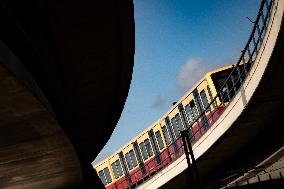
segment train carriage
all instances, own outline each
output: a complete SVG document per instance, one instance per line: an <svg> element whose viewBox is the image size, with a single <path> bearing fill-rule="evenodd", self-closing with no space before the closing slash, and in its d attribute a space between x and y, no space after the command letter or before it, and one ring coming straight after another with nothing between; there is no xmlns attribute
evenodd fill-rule
<svg viewBox="0 0 284 189"><path fill-rule="evenodd" d="M139 146L140 152L143 158L143 168L145 173L144 176L149 176L156 170L152 169L155 167L155 162L150 160L157 156L157 151L156 144L153 144L153 132L152 127L154 126L150 126L149 128L144 131L142 135L138 138L137 137L137 142Z"/></svg>
<svg viewBox="0 0 284 189"><path fill-rule="evenodd" d="M250 64L241 63L240 69L231 75L230 82L226 82L228 89L235 89L228 91L224 86L223 91L219 91L233 69L235 65L229 65L207 73L202 79L177 102L175 102L168 112L157 121L145 130L115 153L94 166L100 178L107 189L116 188L118 189L132 187L138 185L164 167L172 162L183 154L183 147L182 140L180 136L181 131L188 130L192 145L205 133L221 114L229 101L239 89L242 77L236 77L250 67ZM240 78L238 81L236 78Z"/></svg>
<svg viewBox="0 0 284 189"><path fill-rule="evenodd" d="M109 164L109 160L108 158L99 163L96 167L97 172L99 177L105 186L107 187L111 185L115 179L113 176L113 173L111 169L110 168Z"/></svg>

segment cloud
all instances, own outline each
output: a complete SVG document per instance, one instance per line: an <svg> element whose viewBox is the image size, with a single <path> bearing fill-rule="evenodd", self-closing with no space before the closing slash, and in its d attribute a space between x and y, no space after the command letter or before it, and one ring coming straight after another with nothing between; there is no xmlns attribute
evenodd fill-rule
<svg viewBox="0 0 284 189"><path fill-rule="evenodd" d="M164 107L165 107L166 101L165 97L164 97L160 95L158 96L157 96L153 104L152 105L153 108L157 108L160 109Z"/></svg>
<svg viewBox="0 0 284 189"><path fill-rule="evenodd" d="M212 65L209 64L204 62L203 60L195 58L191 58L193 59L189 59L185 64L181 66L180 70L178 71L177 78L178 87L184 91L186 91L190 89L194 85L204 76L204 74L211 70L212 70Z"/></svg>
<svg viewBox="0 0 284 189"><path fill-rule="evenodd" d="M193 59L189 59L186 63L181 66L177 73L176 79L177 81L177 85L178 86L173 89L168 89L162 94L157 95L151 106L151 108L159 109L163 109L168 106L171 105L171 101L173 96L180 96L190 89L208 72L213 70L216 66L215 64L203 61L202 59L196 58L191 58Z"/></svg>

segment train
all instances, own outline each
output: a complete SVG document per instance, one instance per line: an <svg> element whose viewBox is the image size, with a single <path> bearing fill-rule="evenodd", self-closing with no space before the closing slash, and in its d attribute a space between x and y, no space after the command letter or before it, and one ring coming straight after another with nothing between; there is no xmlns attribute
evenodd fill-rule
<svg viewBox="0 0 284 189"><path fill-rule="evenodd" d="M187 130L190 137L191 144L196 143L199 139L216 120L222 113L241 84L240 80L245 78L239 77L240 73L239 68L234 74L230 73L234 70L234 65L228 65L207 73L181 98L176 102L172 106L162 117L117 151L100 162L93 166L106 189L113 189L134 188L171 163L184 153L181 135L181 131ZM250 67L250 63L240 63L240 70L248 70Z"/></svg>

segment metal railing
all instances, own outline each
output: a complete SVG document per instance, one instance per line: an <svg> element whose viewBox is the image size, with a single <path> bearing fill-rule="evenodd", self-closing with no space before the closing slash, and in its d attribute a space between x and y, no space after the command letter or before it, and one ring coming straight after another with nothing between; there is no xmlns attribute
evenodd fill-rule
<svg viewBox="0 0 284 189"><path fill-rule="evenodd" d="M190 163L189 156L191 145L199 139L215 122L229 103L230 103L241 87L255 60L263 42L268 26L271 17L273 5L275 0L262 0L256 19L253 23L254 25L251 33L243 51L241 51L241 55L234 67L219 89L215 96L194 121L190 121L188 117L186 118L188 129L182 133L182 136L180 136L168 146L163 151L153 158L140 165L139 168L134 171L130 171L130 174L114 185L113 189L128 188L134 188L146 181L158 172L176 160L186 152L188 164L192 167ZM191 163L195 158L191 156ZM196 130L192 129L194 128L199 128Z"/></svg>
<svg viewBox="0 0 284 189"><path fill-rule="evenodd" d="M188 128L191 140L194 139L195 134L202 132L201 128L197 131L191 132L190 129L196 124L205 131L209 128L206 126L210 126L217 120L214 116L222 107L225 108L231 102L233 98L237 93L244 81L247 75L255 60L260 49L266 33L269 22L272 12L273 5L275 0L262 0L260 8L256 20L254 23L254 26L251 33L247 43L243 51L241 51L241 55L237 62L234 66L232 70L220 88L215 96L208 105L190 125ZM209 111L210 112L207 116L205 113ZM211 107L214 107L213 111L212 112ZM219 99L220 103L216 103Z"/></svg>

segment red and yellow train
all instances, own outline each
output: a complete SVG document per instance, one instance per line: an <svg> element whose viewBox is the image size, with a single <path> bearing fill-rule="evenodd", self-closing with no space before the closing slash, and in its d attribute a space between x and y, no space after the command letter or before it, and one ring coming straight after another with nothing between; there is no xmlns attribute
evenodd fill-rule
<svg viewBox="0 0 284 189"><path fill-rule="evenodd" d="M183 154L182 141L180 135L180 131L187 129L191 137L191 143L196 142L202 135L214 122L219 116L223 112L224 108L236 91L227 90L224 86L219 94L218 92L233 69L234 65L230 65L218 69L208 73L190 90L177 102L173 105L167 113L144 131L116 152L94 166L101 180L107 189L113 189L132 188L141 183L159 170L169 164ZM231 75L232 79L237 76ZM249 64L241 64L244 66ZM228 81L226 85L230 85ZM228 86L227 89L232 87Z"/></svg>

